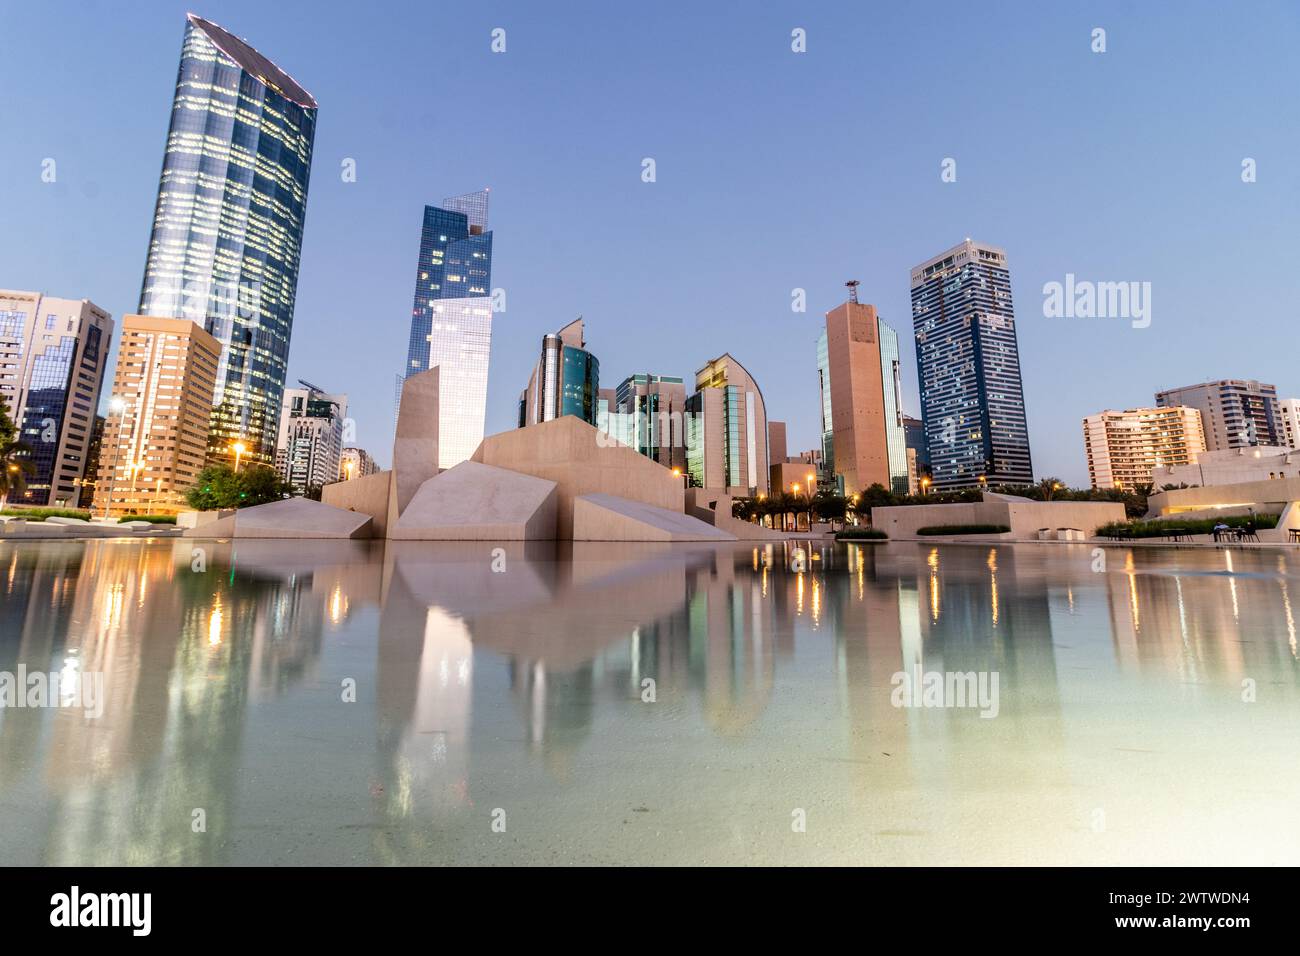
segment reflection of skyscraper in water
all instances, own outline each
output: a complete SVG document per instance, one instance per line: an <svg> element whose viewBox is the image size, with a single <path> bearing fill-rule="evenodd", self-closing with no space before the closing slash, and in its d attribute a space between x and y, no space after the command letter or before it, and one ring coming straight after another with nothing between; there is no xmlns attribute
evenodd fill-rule
<svg viewBox="0 0 1300 956"><path fill-rule="evenodd" d="M46 784L54 793L42 863L78 865L220 863L227 851L253 672L262 672L267 686L283 690L308 668L319 648L320 633L295 590L310 588L310 575L279 579L192 570L190 544L174 550L157 545L87 542L60 553L78 555L45 587L39 561L14 575L29 582L21 599L5 601L5 612L20 610L27 619L19 644L19 657L31 669L57 659L64 672L103 673L104 717L90 721L73 711L25 710L6 715L0 726L0 751L27 746L13 736L42 736ZM195 839L192 812L198 806L204 811L205 839ZM276 659L293 662L283 674L268 659L274 646Z"/></svg>
<svg viewBox="0 0 1300 956"><path fill-rule="evenodd" d="M444 200L441 206L426 206L424 211L407 358L403 377L439 367L439 467L448 468L469 458L483 439L492 321L491 282L492 232L488 230L488 189Z"/></svg>

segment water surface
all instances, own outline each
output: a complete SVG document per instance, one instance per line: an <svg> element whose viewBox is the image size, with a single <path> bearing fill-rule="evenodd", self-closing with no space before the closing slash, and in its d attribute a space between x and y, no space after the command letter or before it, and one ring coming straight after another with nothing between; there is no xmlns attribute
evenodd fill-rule
<svg viewBox="0 0 1300 956"><path fill-rule="evenodd" d="M778 545L774 546L532 545L94 540L0 542L0 669L104 675L104 713L96 720L73 708L0 708L0 862L7 864L368 864L531 863L1156 864L1300 862L1300 707L1293 594L1300 601L1300 553L1106 548L1103 567L1090 545ZM997 674L997 716L969 707L896 707L896 673Z"/></svg>

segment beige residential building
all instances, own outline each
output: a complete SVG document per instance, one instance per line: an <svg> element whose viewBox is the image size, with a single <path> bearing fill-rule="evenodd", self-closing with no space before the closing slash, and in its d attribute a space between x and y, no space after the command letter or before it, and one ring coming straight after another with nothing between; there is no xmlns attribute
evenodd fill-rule
<svg viewBox="0 0 1300 956"><path fill-rule="evenodd" d="M95 467L89 460L95 419L114 326L111 315L88 300L55 299L37 292L0 290L0 401L18 428L18 438L29 446L34 473L26 478L26 493L10 495L10 504L41 506L75 506L80 496L83 481Z"/></svg>
<svg viewBox="0 0 1300 956"><path fill-rule="evenodd" d="M723 491L736 496L764 495L769 489L768 425L762 393L754 379L734 357L724 353L696 372L696 392L686 400L687 464L692 486Z"/></svg>
<svg viewBox="0 0 1300 956"><path fill-rule="evenodd" d="M1200 412L1195 408L1184 406L1138 408L1121 411L1107 410L1083 419L1084 442L1091 483L1094 488L1131 488L1153 482L1158 470L1195 463L1206 447Z"/></svg>
<svg viewBox="0 0 1300 956"><path fill-rule="evenodd" d="M172 514L185 508L184 494L194 483L205 464L214 391L221 347L217 339L189 320L135 315L125 316L110 409L104 426L94 507L98 514Z"/></svg>
<svg viewBox="0 0 1300 956"><path fill-rule="evenodd" d="M1197 409L1201 413L1206 449L1214 451L1251 446L1283 446L1285 442L1275 386L1255 380L1224 379L1156 392L1156 404L1160 407L1188 406Z"/></svg>
<svg viewBox="0 0 1300 956"><path fill-rule="evenodd" d="M1281 444L1291 449L1300 448L1300 399L1294 398L1278 400L1278 407L1281 423Z"/></svg>

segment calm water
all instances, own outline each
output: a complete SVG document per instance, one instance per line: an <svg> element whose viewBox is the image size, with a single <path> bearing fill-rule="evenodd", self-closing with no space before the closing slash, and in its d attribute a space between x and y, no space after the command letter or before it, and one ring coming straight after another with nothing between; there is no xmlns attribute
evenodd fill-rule
<svg viewBox="0 0 1300 956"><path fill-rule="evenodd" d="M1294 602L1300 602L1300 553L1107 549L1105 570L1096 570L1090 546L816 546L801 561L793 547L513 546L299 542L210 544L197 561L191 541L0 542L0 669L103 676L103 716L93 720L74 708L0 708L0 863L17 864L850 863L1300 863L1300 691ZM997 672L999 709L894 707L894 674L903 671Z"/></svg>

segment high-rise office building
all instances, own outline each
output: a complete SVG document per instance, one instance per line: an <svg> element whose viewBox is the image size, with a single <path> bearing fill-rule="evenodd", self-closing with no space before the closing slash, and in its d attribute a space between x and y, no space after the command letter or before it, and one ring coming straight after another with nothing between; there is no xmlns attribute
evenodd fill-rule
<svg viewBox="0 0 1300 956"><path fill-rule="evenodd" d="M292 328L317 110L315 98L251 45L192 13L188 15L139 306L142 315L188 319L205 328L222 346L208 446L209 458L228 459L236 442L246 446L245 459L270 464L273 459Z"/></svg>
<svg viewBox="0 0 1300 956"><path fill-rule="evenodd" d="M585 347L583 321L580 317L557 332L543 337L541 355L519 400L519 427L531 425L568 415L575 416L595 426L599 418L599 362Z"/></svg>
<svg viewBox="0 0 1300 956"><path fill-rule="evenodd" d="M725 353L696 371L696 390L685 402L686 459L691 485L707 489L718 489L737 496L748 496L768 492L770 477L766 407L761 391L752 376L735 358Z"/></svg>
<svg viewBox="0 0 1300 956"><path fill-rule="evenodd" d="M818 344L819 380L822 403L823 454L830 459L837 491L851 496L877 483L899 494L908 492L906 445L903 428L898 343L896 332L879 318L874 306L857 302L856 283L850 283L850 300L825 314L826 325Z"/></svg>
<svg viewBox="0 0 1300 956"><path fill-rule="evenodd" d="M1197 409L1182 406L1102 411L1083 420L1084 443L1092 488L1130 489L1150 483L1158 469L1196 463L1199 454L1206 450L1201 416Z"/></svg>
<svg viewBox="0 0 1300 956"><path fill-rule="evenodd" d="M928 489L932 479L923 421L915 417L903 414L903 426L908 470L909 494L917 494Z"/></svg>
<svg viewBox="0 0 1300 956"><path fill-rule="evenodd" d="M1281 430L1282 444L1290 448L1300 448L1300 399L1294 398L1278 400L1278 410L1281 423Z"/></svg>
<svg viewBox="0 0 1300 956"><path fill-rule="evenodd" d="M614 412L623 423L623 433L615 435L619 440L667 468L686 470L685 410L686 398L685 384L680 377L643 373L636 373L625 378L615 389Z"/></svg>
<svg viewBox="0 0 1300 956"><path fill-rule="evenodd" d="M1284 426L1280 419L1276 386L1253 380L1219 380L1161 391L1154 396L1158 407L1188 406L1197 409L1201 414L1207 450L1214 451L1256 446L1276 446L1285 444Z"/></svg>
<svg viewBox="0 0 1300 956"><path fill-rule="evenodd" d="M445 469L469 459L483 439L492 325L491 275L492 233L488 229L488 190L445 199L441 206L426 206L424 210L405 377L439 367L439 467Z"/></svg>
<svg viewBox="0 0 1300 956"><path fill-rule="evenodd" d="M90 301L57 299L34 292L0 290L0 398L18 429L18 439L28 444L35 472L26 478L26 494L10 496L11 502L34 505L72 505L79 499L82 479L93 478L93 463L89 460L94 423L114 326L111 316Z"/></svg>
<svg viewBox="0 0 1300 956"><path fill-rule="evenodd" d="M277 446L276 467L282 479L292 486L299 495L305 494L312 488L337 481L340 474L348 399L346 394L330 394L307 382L300 381L301 388L285 389Z"/></svg>
<svg viewBox="0 0 1300 956"><path fill-rule="evenodd" d="M1004 250L968 240L917 265L911 272L911 298L922 410L935 490L946 490L987 485L1032 483L1033 475L1008 266Z"/></svg>
<svg viewBox="0 0 1300 956"><path fill-rule="evenodd" d="M768 439L770 464L784 463L788 457L787 422L770 421L768 427Z"/></svg>
<svg viewBox="0 0 1300 956"><path fill-rule="evenodd" d="M221 350L220 342L197 324L187 319L126 315L123 325L112 392L113 400L100 443L94 505L98 514L173 514L185 508L184 494L196 481L205 464Z"/></svg>

